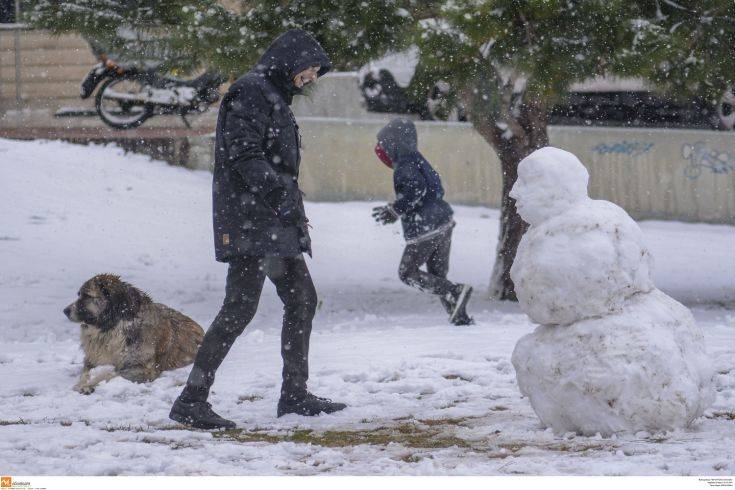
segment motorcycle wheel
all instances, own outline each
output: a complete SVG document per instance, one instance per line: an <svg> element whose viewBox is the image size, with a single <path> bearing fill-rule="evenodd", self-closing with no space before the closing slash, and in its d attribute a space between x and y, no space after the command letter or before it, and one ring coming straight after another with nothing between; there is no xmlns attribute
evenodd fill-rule
<svg viewBox="0 0 735 490"><path fill-rule="evenodd" d="M135 77L122 76L106 80L98 91L96 97L96 109L101 119L109 126L116 129L127 129L136 128L153 115L153 110L150 104L134 99L142 97L145 93L146 87L142 80Z"/></svg>

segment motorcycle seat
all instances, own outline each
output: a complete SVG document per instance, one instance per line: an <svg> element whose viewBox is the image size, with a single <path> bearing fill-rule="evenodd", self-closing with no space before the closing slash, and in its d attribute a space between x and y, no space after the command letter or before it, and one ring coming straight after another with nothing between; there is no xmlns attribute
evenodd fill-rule
<svg viewBox="0 0 735 490"><path fill-rule="evenodd" d="M163 77L165 81L179 86L190 87L197 89L212 85L218 85L223 82L223 78L214 73L210 72L206 72L201 75L193 79L188 80L173 76L167 76Z"/></svg>

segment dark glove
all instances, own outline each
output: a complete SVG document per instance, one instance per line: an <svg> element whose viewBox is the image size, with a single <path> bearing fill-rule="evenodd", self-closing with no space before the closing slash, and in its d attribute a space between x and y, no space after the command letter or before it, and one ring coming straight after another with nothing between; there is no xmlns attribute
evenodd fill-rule
<svg viewBox="0 0 735 490"><path fill-rule="evenodd" d="M284 188L278 188L266 195L265 200L266 204L271 207L278 218L284 226L289 226L298 224L301 215L299 206L297 200L293 198L292 193L290 193Z"/></svg>
<svg viewBox="0 0 735 490"><path fill-rule="evenodd" d="M393 223L397 221L399 217L391 205L389 204L384 206L380 206L373 208L372 216L375 220L377 222L384 225Z"/></svg>

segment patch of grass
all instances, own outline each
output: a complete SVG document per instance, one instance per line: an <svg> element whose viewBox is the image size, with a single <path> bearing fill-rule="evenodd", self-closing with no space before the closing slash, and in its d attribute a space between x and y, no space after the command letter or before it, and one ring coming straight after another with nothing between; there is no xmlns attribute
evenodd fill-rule
<svg viewBox="0 0 735 490"><path fill-rule="evenodd" d="M391 427L381 427L369 430L333 430L322 432L315 432L309 429L297 430L283 434L276 434L236 429L212 433L214 438L225 439L244 443L253 442L266 442L270 443L287 442L310 444L326 447L338 448L361 445L376 445L383 446L393 443L414 448L438 448L459 447L470 448L470 443L463 439L450 435L442 434L440 430L417 425L404 423Z"/></svg>
<svg viewBox="0 0 735 490"><path fill-rule="evenodd" d="M457 374L446 374L442 377L448 380L454 380L458 379L463 381L466 382L470 382L474 379L473 378L465 377L461 375Z"/></svg>
<svg viewBox="0 0 735 490"><path fill-rule="evenodd" d="M191 448L195 448L200 447L193 444L184 442L177 441L173 441L168 443L168 446L173 450L186 449Z"/></svg>
<svg viewBox="0 0 735 490"><path fill-rule="evenodd" d="M619 445L612 441L569 441L559 440L548 442L530 440L503 440L499 429L481 439L465 439L454 435L458 428L472 428L481 417L471 417L432 419L403 418L391 420L391 424L368 429L315 431L311 429L300 429L278 432L266 427L255 427L248 429L235 429L210 432L214 440L244 443L263 443L274 444L288 442L334 448L354 447L360 445L383 446L394 444L410 449L428 450L454 448L483 455L492 459L503 459L529 449L570 453L577 453L589 451L615 451ZM174 430L182 430L185 426L173 424L164 426L134 426L130 425L106 426L100 429L110 432L120 431L143 432ZM141 442L169 444L173 450L193 446L185 442L162 441L144 436ZM408 451L405 456L397 457L403 461L414 464L424 457ZM0 426L27 422L20 421L0 421Z"/></svg>
<svg viewBox="0 0 735 490"><path fill-rule="evenodd" d="M320 432L309 429L299 429L282 433L270 431L266 429L235 429L211 433L214 439L245 443L263 442L272 444L288 442L334 448L354 447L360 445L385 446L396 444L406 448L428 450L454 448L482 454L491 459L503 459L529 449L570 453L580 453L588 451L613 451L617 449L617 443L610 441L586 441L582 442L558 441L548 442L516 440L502 441L499 430L480 440L469 440L453 435L457 428L472 427L472 420L477 417L433 419L419 420L393 420L398 424L381 426L373 429L351 430L331 430ZM415 463L421 460L421 456L409 451L398 459L410 463Z"/></svg>
<svg viewBox="0 0 735 490"><path fill-rule="evenodd" d="M128 424L130 425L106 425L100 429L109 432L115 432L119 431L140 433L144 432L159 431L184 430L191 430L183 425L175 424L171 424L159 426L154 426L150 425L144 426L138 426ZM89 421L83 420L84 424L88 426L90 425Z"/></svg>
<svg viewBox="0 0 735 490"><path fill-rule="evenodd" d="M545 443L534 445L539 448L552 451L574 453L592 451L611 451L619 446L615 443L607 442L603 441L599 442L585 442L570 444L572 443L564 442Z"/></svg>
<svg viewBox="0 0 735 490"><path fill-rule="evenodd" d="M285 433L274 433L261 430L232 429L213 433L214 438L246 443L255 442L266 442L270 443L291 442L337 448L361 445L372 445L385 446L392 443L412 448L426 448L431 449L457 447L483 451L483 446L479 446L473 441L469 441L455 436L449 433L450 429L466 425L467 418L418 420L407 420L403 418L397 425L383 426L374 429L352 430L331 430L323 432L316 432L310 429L299 429Z"/></svg>
<svg viewBox="0 0 735 490"><path fill-rule="evenodd" d="M173 450L176 450L190 448L196 448L201 447L201 444L196 441L179 441L156 437L144 436L137 440L137 442L154 445L161 445L166 446Z"/></svg>
<svg viewBox="0 0 735 490"><path fill-rule="evenodd" d="M461 426L466 427L468 426L467 422L475 417L462 417L460 418L431 419L422 419L417 421L420 423L426 425L430 427L439 426Z"/></svg>
<svg viewBox="0 0 735 490"><path fill-rule="evenodd" d="M553 441L549 442L537 441L526 441L521 440L517 441L500 441L494 442L494 445L511 453L515 454L525 449L533 448L541 450L569 453L578 453L590 451L614 451L619 447L619 443L609 440L604 440L574 441Z"/></svg>
<svg viewBox="0 0 735 490"><path fill-rule="evenodd" d="M414 454L409 453L401 457L400 458L401 461L408 463L416 463L420 462L423 458L421 456Z"/></svg>
<svg viewBox="0 0 735 490"><path fill-rule="evenodd" d="M735 411L717 411L710 414L712 415L706 418L715 419L735 420Z"/></svg>
<svg viewBox="0 0 735 490"><path fill-rule="evenodd" d="M0 426L21 425L26 425L29 423L20 418L16 420L0 420Z"/></svg>

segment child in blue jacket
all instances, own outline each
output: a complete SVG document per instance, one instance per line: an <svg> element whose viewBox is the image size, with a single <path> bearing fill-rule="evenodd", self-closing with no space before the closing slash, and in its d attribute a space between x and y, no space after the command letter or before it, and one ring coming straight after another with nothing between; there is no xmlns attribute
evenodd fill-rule
<svg viewBox="0 0 735 490"><path fill-rule="evenodd" d="M439 175L417 149L417 133L413 122L404 118L396 118L380 130L377 136L376 154L383 163L393 170L396 199L393 203L373 208L373 216L378 223L389 224L401 219L406 245L399 268L399 278L408 285L438 296L445 309L450 316L450 322L456 325L467 325L474 322L465 311L472 291L472 286L450 282L447 278L452 231L455 225L452 208L443 198L444 192ZM426 271L420 269L425 263Z"/></svg>

